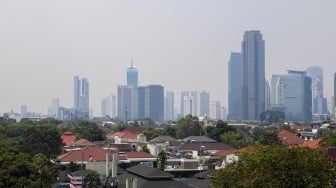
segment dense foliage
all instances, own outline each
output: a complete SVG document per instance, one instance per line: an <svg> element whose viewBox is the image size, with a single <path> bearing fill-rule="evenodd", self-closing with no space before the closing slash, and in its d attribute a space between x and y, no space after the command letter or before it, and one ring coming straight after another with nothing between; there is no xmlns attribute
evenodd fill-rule
<svg viewBox="0 0 336 188"><path fill-rule="evenodd" d="M207 136L219 142L221 141L221 135L228 132L236 132L236 131L235 127L227 125L228 124L220 120L216 123L216 126L207 126L206 129Z"/></svg>
<svg viewBox="0 0 336 188"><path fill-rule="evenodd" d="M177 122L176 129L176 138L180 139L185 138L191 136L195 136L204 135L204 131L201 126L199 122L198 117L190 115L188 115L183 118L182 118Z"/></svg>
<svg viewBox="0 0 336 188"><path fill-rule="evenodd" d="M215 172L212 182L213 187L219 188L234 187L305 187L330 187L335 185L335 179L336 177L335 168L330 158L325 154L317 150L301 147L294 147L290 148L272 145L274 146L260 146L252 149L252 151L240 153L238 161L228 165L224 168Z"/></svg>

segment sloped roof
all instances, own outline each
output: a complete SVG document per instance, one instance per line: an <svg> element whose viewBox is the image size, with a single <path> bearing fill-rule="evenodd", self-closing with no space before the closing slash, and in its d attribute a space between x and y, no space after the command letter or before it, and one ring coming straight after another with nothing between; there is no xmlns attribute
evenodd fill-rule
<svg viewBox="0 0 336 188"><path fill-rule="evenodd" d="M166 141L171 142L176 142L178 141L174 138L170 136L159 136L149 141L151 143L164 142L168 142Z"/></svg>
<svg viewBox="0 0 336 188"><path fill-rule="evenodd" d="M128 159L129 158L156 158L156 157L148 153L141 151L136 152L132 151L130 152L125 152L125 153Z"/></svg>
<svg viewBox="0 0 336 188"><path fill-rule="evenodd" d="M190 142L182 144L181 145L176 147L176 150L193 150L198 151L201 146L204 146L205 148L205 150L223 150L234 149L234 148L224 143L193 143Z"/></svg>
<svg viewBox="0 0 336 188"><path fill-rule="evenodd" d="M318 138L320 139L306 141L300 146L305 147L307 147L315 149L320 147L320 143L322 139Z"/></svg>
<svg viewBox="0 0 336 188"><path fill-rule="evenodd" d="M107 138L111 138L115 136L118 136L119 138L132 139L137 139L138 134L136 133L135 133L128 131L120 131L122 132L117 132L110 134L107 135Z"/></svg>
<svg viewBox="0 0 336 188"><path fill-rule="evenodd" d="M122 131L127 131L135 134L139 134L143 132L145 129L146 128L138 127L127 127Z"/></svg>
<svg viewBox="0 0 336 188"><path fill-rule="evenodd" d="M228 155L233 154L239 150L236 149L230 149L226 150L220 150L215 153L214 156L223 157L227 156Z"/></svg>
<svg viewBox="0 0 336 188"><path fill-rule="evenodd" d="M200 142L204 143L202 142L207 142L211 143L213 142L217 142L217 141L205 136L189 136L189 137L182 139L182 141L187 142Z"/></svg>
<svg viewBox="0 0 336 188"><path fill-rule="evenodd" d="M153 180L154 179L170 179L174 177L172 174L168 173L156 168L154 168L139 164L140 165L138 165L125 169L129 172L136 175L140 176L144 178Z"/></svg>
<svg viewBox="0 0 336 188"><path fill-rule="evenodd" d="M81 146L91 146L96 145L86 139L80 139L74 143L74 145Z"/></svg>
<svg viewBox="0 0 336 188"><path fill-rule="evenodd" d="M73 132L68 131L66 133L65 131L61 137L62 141L64 144L64 146L70 146L74 142L76 138L72 133Z"/></svg>
<svg viewBox="0 0 336 188"><path fill-rule="evenodd" d="M74 150L62 155L58 156L57 159L58 160L61 162L74 162L89 161L91 156L93 161L105 161L106 159L106 153L112 153L109 151L105 150L100 147L96 146L89 146L91 147L86 147L78 150Z"/></svg>
<svg viewBox="0 0 336 188"><path fill-rule="evenodd" d="M281 141L283 145L288 145L286 146L293 145L301 145L304 141L304 140L292 133L286 130L285 130L278 132L278 137L280 141Z"/></svg>

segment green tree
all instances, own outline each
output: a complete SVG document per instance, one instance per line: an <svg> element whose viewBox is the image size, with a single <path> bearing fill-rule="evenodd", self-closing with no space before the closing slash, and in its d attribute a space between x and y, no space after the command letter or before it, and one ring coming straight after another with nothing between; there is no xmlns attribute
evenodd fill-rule
<svg viewBox="0 0 336 188"><path fill-rule="evenodd" d="M263 145L280 145L282 144L277 135L277 132L273 131L268 131L263 134L263 135L259 137L258 142L259 143Z"/></svg>
<svg viewBox="0 0 336 188"><path fill-rule="evenodd" d="M158 155L157 162L157 168L163 170L164 170L165 165L166 161L166 155L165 151L161 151Z"/></svg>
<svg viewBox="0 0 336 188"><path fill-rule="evenodd" d="M175 126L166 126L163 130L163 135L167 135L172 137L175 138L176 138L176 130Z"/></svg>
<svg viewBox="0 0 336 188"><path fill-rule="evenodd" d="M183 118L179 120L178 121L176 127L176 137L180 139L183 138L185 138L191 136L200 135L204 135L204 132L199 122L198 117L190 115L188 115Z"/></svg>
<svg viewBox="0 0 336 188"><path fill-rule="evenodd" d="M96 123L88 121L80 121L78 126L77 126L72 130L74 134L78 136L78 139L83 138L84 138L91 141L100 141L104 140L103 133L103 132Z"/></svg>
<svg viewBox="0 0 336 188"><path fill-rule="evenodd" d="M291 148L279 146L261 146L253 148L252 152L242 152L238 154L239 158L238 161L228 165L223 169L216 171L213 176L212 182L212 186L217 188L236 187L284 187L331 187L335 186L335 179L336 177L335 168L330 158L325 154L317 150L304 147L291 147Z"/></svg>
<svg viewBox="0 0 336 188"><path fill-rule="evenodd" d="M83 187L92 188L96 188L101 186L101 183L99 174L95 171L91 171L85 175L84 180L84 184L85 186Z"/></svg>
<svg viewBox="0 0 336 188"><path fill-rule="evenodd" d="M328 131L327 134L325 134L322 138L321 142L320 143L321 146L326 147L335 147L336 145L336 132Z"/></svg>
<svg viewBox="0 0 336 188"><path fill-rule="evenodd" d="M227 125L228 124L220 120L218 122L217 120L216 126L207 126L206 128L206 132L207 136L219 142L221 141L221 135L228 132L236 132L236 131L235 127Z"/></svg>
<svg viewBox="0 0 336 188"><path fill-rule="evenodd" d="M273 111L270 110L263 112L260 114L260 118L262 122L275 123L280 122L285 120L285 116L284 112L278 111Z"/></svg>

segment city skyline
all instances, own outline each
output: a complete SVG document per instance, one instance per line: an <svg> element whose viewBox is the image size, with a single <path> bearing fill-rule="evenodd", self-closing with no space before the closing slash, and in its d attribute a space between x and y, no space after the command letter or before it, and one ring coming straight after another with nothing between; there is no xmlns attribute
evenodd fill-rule
<svg viewBox="0 0 336 188"><path fill-rule="evenodd" d="M323 67L324 85L324 96L329 102L333 92L333 77L336 70L336 64L332 62L336 58L333 45L336 41L336 24L332 21L336 14L333 10L336 4L334 1L283 1L277 2L213 1L209 2L193 1L173 1L167 2L159 1L133 2L129 1L117 2L68 1L46 2L39 0L25 2L13 1L0 2L0 42L0 62L3 67L0 71L0 77L4 88L0 100L0 113L12 111L19 112L21 105L27 105L29 111L46 113L53 98L58 98L63 107L73 107L73 88L71 80L76 75L87 78L90 82L90 105L94 110L95 115L100 114L101 99L111 94L117 94L117 86L126 83L125 69L129 64L132 57L139 70L139 85L160 84L167 90L175 92L177 102L181 92L186 90L191 91L207 90L211 95L211 100L220 100L223 106L228 106L227 62L229 61L231 52L239 52L243 32L249 30L260 30L266 43L265 50L266 79L270 82L272 74L284 74L289 69L303 71L312 66L319 66ZM19 89L25 92L14 92Z"/></svg>

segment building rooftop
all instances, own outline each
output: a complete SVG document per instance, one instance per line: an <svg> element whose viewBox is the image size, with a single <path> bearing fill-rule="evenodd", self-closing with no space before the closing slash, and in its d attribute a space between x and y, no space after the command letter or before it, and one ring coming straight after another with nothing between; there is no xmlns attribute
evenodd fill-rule
<svg viewBox="0 0 336 188"><path fill-rule="evenodd" d="M288 145L286 146L293 145L300 145L304 143L304 140L292 133L286 130L285 130L278 132L278 137L280 141L281 141L283 145Z"/></svg>
<svg viewBox="0 0 336 188"><path fill-rule="evenodd" d="M205 136L189 136L189 137L182 139L182 141L187 142L203 142L201 143L206 142L210 143L213 142L211 143L217 142L217 141Z"/></svg>

